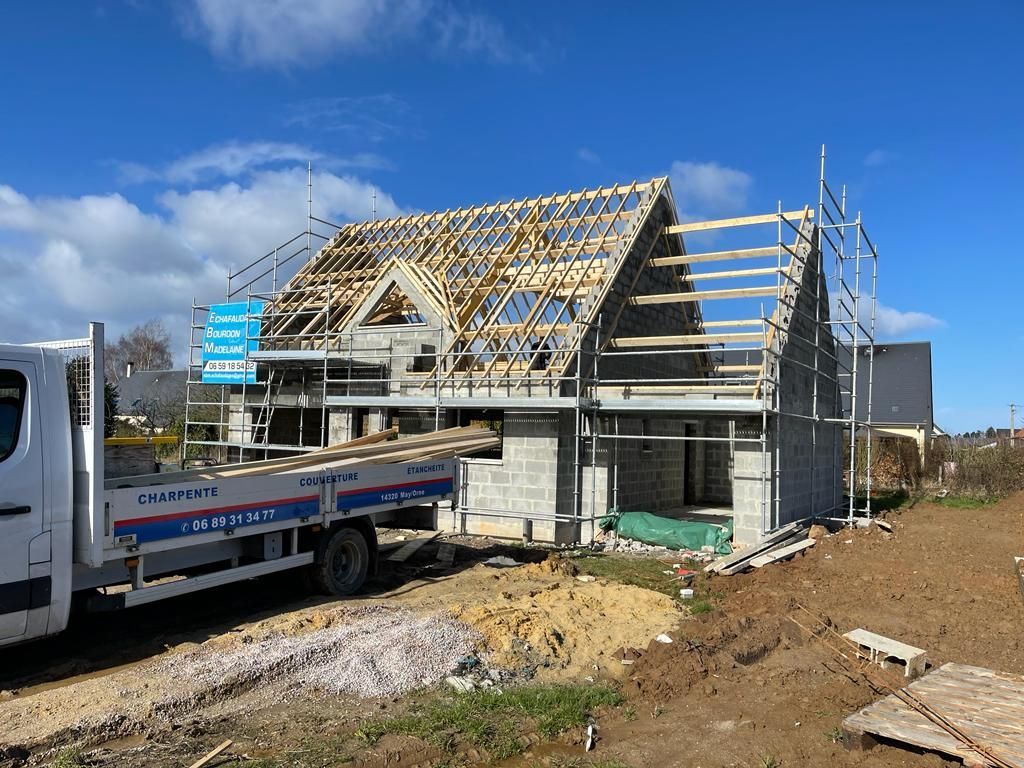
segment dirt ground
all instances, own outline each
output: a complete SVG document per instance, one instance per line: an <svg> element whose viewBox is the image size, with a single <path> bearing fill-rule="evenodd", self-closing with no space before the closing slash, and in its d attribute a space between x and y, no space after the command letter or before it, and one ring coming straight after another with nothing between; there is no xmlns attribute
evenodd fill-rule
<svg viewBox="0 0 1024 768"><path fill-rule="evenodd" d="M1024 603L1013 572L1011 556L1024 554L1024 498L1023 494L982 509L954 509L926 502L888 515L894 529L841 530L793 560L734 577L715 577L696 586L716 608L696 616L667 595L608 579L581 580L573 560L475 540L458 540L456 564L449 570L433 562L437 544L425 546L410 564L385 569L366 597L341 603L302 597L293 581L280 577L171 601L157 611L138 610L84 621L60 638L0 653L0 766L47 763L81 749L80 765L186 766L226 737L236 742L214 765L264 759L266 765L429 765L452 760L411 737L387 737L371 747L332 737L350 734L371 718L405 711L427 693L406 691L463 655L469 642L486 664L523 680L590 682L610 679L624 691L625 704L595 713L597 749L585 756L580 730L552 742L524 732L525 754L506 763L511 767L584 763L634 766L941 766L943 758L886 745L864 753L847 751L838 736L842 718L878 697L842 674L829 651L790 620L811 621L798 605L830 620L840 632L860 626L928 650L931 664L955 661L1024 675ZM496 553L534 562L517 568L493 569L479 562ZM384 686L371 698L352 684L369 676ZM457 762L486 762L487 756L469 750ZM629 666L618 661L623 647L639 658ZM674 643L658 643L652 638L667 631Z"/></svg>

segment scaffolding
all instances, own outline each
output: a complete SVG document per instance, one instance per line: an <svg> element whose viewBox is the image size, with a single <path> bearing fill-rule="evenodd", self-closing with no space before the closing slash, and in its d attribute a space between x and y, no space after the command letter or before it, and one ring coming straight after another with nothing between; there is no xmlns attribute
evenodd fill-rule
<svg viewBox="0 0 1024 768"><path fill-rule="evenodd" d="M845 187L837 197L825 179L825 147L821 148L818 205L730 219L680 223L666 178L505 203L345 225L329 238L313 231L314 223L335 226L313 216L311 186L306 230L228 277L227 301L263 301L260 331L248 336L246 363L257 365L258 384L202 384L202 332L211 306L193 303L185 451L220 451L230 461L316 449L331 443L332 413L352 419L373 418L370 430L383 429L397 411L423 414L421 428L443 428L454 411L465 410L560 413L572 418L572 508L542 513L473 506L464 502L451 515L545 520L570 524L584 538L620 499L619 446L631 441L723 446L733 458L737 448L754 448L759 459L760 534L780 526L787 508L809 509L807 516L844 519L871 514L871 397L878 255L859 214L848 220ZM713 418L728 426L726 435L624 434L619 420ZM778 432L808 427L811 442L808 461L785 453ZM289 422L296 439L278 442L271 423L280 411L298 412ZM658 335L629 335L630 316L643 316L651 326L664 319ZM608 504L598 504L598 454L607 456ZM789 394L782 373L812 380L810 393ZM832 503L816 509L822 471L833 479ZM298 271L279 288L281 268L304 255ZM866 473L859 479L857 456L862 435L866 435ZM858 401L866 402L866 418L858 418ZM313 254L313 237L325 243ZM820 459L833 449L832 464Z"/></svg>

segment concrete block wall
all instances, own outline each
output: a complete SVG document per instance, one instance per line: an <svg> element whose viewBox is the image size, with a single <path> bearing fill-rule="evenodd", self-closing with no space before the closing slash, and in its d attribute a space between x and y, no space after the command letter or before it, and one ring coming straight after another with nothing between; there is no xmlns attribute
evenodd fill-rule
<svg viewBox="0 0 1024 768"><path fill-rule="evenodd" d="M573 441L564 439L562 424L567 421L571 431L571 419L557 413L525 413L505 412L502 459L498 460L471 459L464 462L460 506L467 509L511 511L521 515L552 518L556 513L571 515L572 467L572 454L565 455ZM468 533L518 539L524 535L523 519L468 512L458 515L459 530ZM536 519L531 522L533 540L555 543L567 543L576 539L572 522L557 522L552 519ZM439 512L439 525L450 526L451 512ZM569 492L569 504L558 503L565 498L566 485Z"/></svg>
<svg viewBox="0 0 1024 768"><path fill-rule="evenodd" d="M630 296L671 293L679 290L679 284L674 281L672 270L644 268L637 278L644 256L649 252L652 257L669 256L668 241L662 234L664 227L673 223L671 205L662 197L654 206L646 225L639 233L631 253L623 260L616 283L612 286L602 307L602 323L601 338L647 336L682 333L687 321L685 306L677 304L654 304L635 306L625 304ZM634 378L683 378L696 376L696 356L691 354L649 355L638 353L633 355L602 357L599 366L598 377L603 380ZM594 336L589 334L583 344L583 350L594 350ZM591 374L592 358L584 353L585 374ZM617 315L618 319L613 330L611 326Z"/></svg>
<svg viewBox="0 0 1024 768"><path fill-rule="evenodd" d="M757 543L769 526L767 520L774 496L772 480L771 443L767 444L768 454L763 453L759 443L744 442L751 439L759 440L761 436L761 421L756 418L736 420L733 435L736 439L733 460L732 504L733 510L734 542L745 546Z"/></svg>
<svg viewBox="0 0 1024 768"><path fill-rule="evenodd" d="M795 294L796 311L791 317L787 333L781 336L781 341L776 398L778 410L782 412L773 422L774 439L778 441L778 478L780 503L772 521L774 527L811 515L827 513L842 501L841 455L842 425L823 421L840 416L840 399L836 383L835 344L828 327L828 296L825 278L818 272L816 258L809 256ZM820 313L820 323L814 322L816 312ZM815 292L822 296L819 303Z"/></svg>
<svg viewBox="0 0 1024 768"><path fill-rule="evenodd" d="M582 454L583 470L582 510L589 518L592 508L598 516L607 513L615 504L615 486L618 485L618 508L625 511L638 510L656 512L679 507L685 503L685 446L682 441L658 440L659 436L680 437L684 435L686 426L682 419L653 417L648 419L619 417L618 434L625 439L600 441L596 458L596 468L592 466L589 442ZM601 429L603 434L613 434L613 428L609 420ZM650 440L641 439L644 435L651 436ZM614 469L617 462L617 477Z"/></svg>
<svg viewBox="0 0 1024 768"><path fill-rule="evenodd" d="M703 420L698 431L699 436L718 438L716 440L698 443L704 455L703 493L692 498L695 503L731 505L733 501L733 455L735 446L723 440L730 437L731 421L723 418Z"/></svg>

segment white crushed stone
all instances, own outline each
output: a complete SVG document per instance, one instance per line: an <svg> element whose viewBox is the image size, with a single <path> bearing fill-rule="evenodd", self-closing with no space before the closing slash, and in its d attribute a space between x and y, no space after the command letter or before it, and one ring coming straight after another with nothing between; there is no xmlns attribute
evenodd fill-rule
<svg viewBox="0 0 1024 768"><path fill-rule="evenodd" d="M421 616L405 610L378 606L371 606L348 611L331 626L290 636L279 633L229 649L204 647L168 658L163 664L162 672L175 676L197 693L223 687L248 689L264 681L286 681L295 687L370 698L394 696L438 681L455 669L462 658L473 653L480 637L473 629L445 614Z"/></svg>

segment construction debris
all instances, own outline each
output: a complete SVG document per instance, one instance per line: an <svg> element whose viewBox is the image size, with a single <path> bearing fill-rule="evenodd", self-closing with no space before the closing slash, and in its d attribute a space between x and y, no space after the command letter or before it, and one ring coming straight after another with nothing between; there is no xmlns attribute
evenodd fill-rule
<svg viewBox="0 0 1024 768"><path fill-rule="evenodd" d="M404 562L422 547L422 546L438 537L441 532L437 531L425 537L418 538L407 542L395 552L388 557L388 562Z"/></svg>
<svg viewBox="0 0 1024 768"><path fill-rule="evenodd" d="M648 545L664 547L673 550L699 551L706 547L719 554L730 554L732 550L728 542L732 539L732 528L731 521L721 525L689 520L678 520L637 511L627 512L614 512L602 520L601 528L606 531L614 531L622 539L638 541Z"/></svg>
<svg viewBox="0 0 1024 768"><path fill-rule="evenodd" d="M437 562L443 565L449 566L453 566L456 553L456 545L449 543L443 543L438 547L438 551L436 557Z"/></svg>
<svg viewBox="0 0 1024 768"><path fill-rule="evenodd" d="M1014 557L1017 576L1022 597L1024 597L1024 557L1018 557Z"/></svg>
<svg viewBox="0 0 1024 768"><path fill-rule="evenodd" d="M971 666L949 663L883 699L846 718L843 725L850 748L870 748L879 737L946 754L962 760L967 767L992 766L1024 768L1024 677Z"/></svg>
<svg viewBox="0 0 1024 768"><path fill-rule="evenodd" d="M801 521L789 524L768 535L758 544L717 560L705 567L705 572L728 576L744 571L751 567L760 567L779 560L786 559L815 544L816 539L808 537L808 530L805 523Z"/></svg>
<svg viewBox="0 0 1024 768"><path fill-rule="evenodd" d="M914 678L924 674L927 664L927 652L899 641L858 628L842 635L858 646L860 656L886 669L899 666L903 668L905 677Z"/></svg>
<svg viewBox="0 0 1024 768"><path fill-rule="evenodd" d="M227 739L190 766L190 768L201 768L206 765L212 760L223 752L233 744L232 739Z"/></svg>
<svg viewBox="0 0 1024 768"><path fill-rule="evenodd" d="M750 561L750 565L755 568L759 568L772 563L787 559L808 548L812 547L816 544L816 540L812 538L807 538L791 544L774 548Z"/></svg>
<svg viewBox="0 0 1024 768"><path fill-rule="evenodd" d="M520 566L524 564L507 556L495 556L483 561L483 564L492 567L503 568Z"/></svg>
<svg viewBox="0 0 1024 768"><path fill-rule="evenodd" d="M861 647L834 629L829 619L820 617L797 602L796 607L814 621L810 628L790 615L790 621L830 650L850 679L863 681L874 691L889 691L891 695L844 720L844 739L848 749L869 748L876 743L872 734L902 741L960 757L970 767L1024 768L1024 753L1021 748L1024 729L1024 677L1003 674L980 668L949 664L908 686L895 689L869 665L857 660ZM991 701L1010 702L1010 707L989 707ZM993 752L993 743L1001 754ZM983 744L975 735L984 737Z"/></svg>

